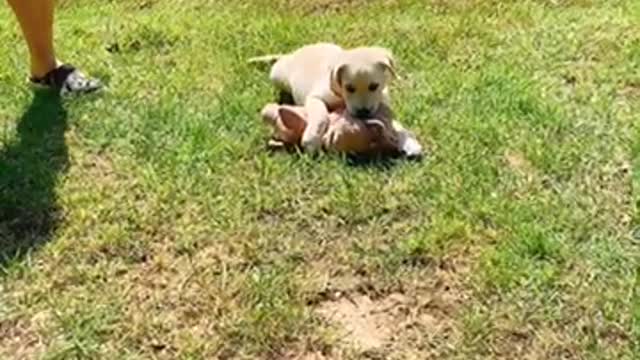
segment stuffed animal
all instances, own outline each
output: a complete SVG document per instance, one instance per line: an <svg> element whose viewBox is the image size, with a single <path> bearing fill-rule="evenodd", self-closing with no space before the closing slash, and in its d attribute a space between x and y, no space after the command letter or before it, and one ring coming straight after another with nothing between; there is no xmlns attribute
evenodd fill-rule
<svg viewBox="0 0 640 360"><path fill-rule="evenodd" d="M327 128L322 137L322 143L324 151L363 155L392 154L398 154L402 151L399 146L402 135L395 131L392 125L392 113L387 107L382 106L371 119L361 119L353 117L343 108L336 109L329 114L329 120ZM272 103L265 106L261 113L263 120L274 129L274 133L269 144L271 148L299 147L307 122L307 114L303 106L281 105Z"/></svg>

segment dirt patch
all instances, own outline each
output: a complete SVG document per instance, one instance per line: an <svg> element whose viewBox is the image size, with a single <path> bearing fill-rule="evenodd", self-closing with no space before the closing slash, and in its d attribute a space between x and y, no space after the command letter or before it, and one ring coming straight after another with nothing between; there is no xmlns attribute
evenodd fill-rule
<svg viewBox="0 0 640 360"><path fill-rule="evenodd" d="M519 152L511 150L507 150L504 154L504 160L507 166L512 170L518 173L527 177L533 177L535 174L535 168L523 154Z"/></svg>
<svg viewBox="0 0 640 360"><path fill-rule="evenodd" d="M362 354L375 358L394 359L417 358L439 358L449 355L462 340L459 320L459 312L468 297L468 293L464 285L469 265L462 259L446 259L438 266L429 267L415 273L407 273L399 287L388 293L373 291L367 292L364 286L351 286L339 289L335 288L325 291L323 299L315 303L315 313L322 319L331 324L339 343L338 348L356 350Z"/></svg>
<svg viewBox="0 0 640 360"><path fill-rule="evenodd" d="M635 80L637 81L628 81L622 85L621 89L618 90L618 94L623 97L636 98L640 97L640 80Z"/></svg>
<svg viewBox="0 0 640 360"><path fill-rule="evenodd" d="M29 322L15 319L0 321L0 358L31 359L38 358L44 352L45 346L38 335L30 326Z"/></svg>
<svg viewBox="0 0 640 360"><path fill-rule="evenodd" d="M394 308L400 305L404 302L404 296L395 294L379 301L375 301L366 295L359 295L354 297L346 296L340 298L335 301L322 303L317 310L318 313L327 319L341 326L345 332L345 339L353 345L364 350L375 349L382 347L387 340L391 337L394 329L397 325L393 316Z"/></svg>
<svg viewBox="0 0 640 360"><path fill-rule="evenodd" d="M370 2L366 0L306 0L302 1L296 0L289 0L284 2L284 6L288 9L300 9L301 13L319 15L347 11L353 9L361 9L369 4ZM397 0L386 0L385 5L393 5Z"/></svg>
<svg viewBox="0 0 640 360"><path fill-rule="evenodd" d="M515 182L510 192L513 197L518 198L524 198L531 192L545 186L546 178L523 153L508 148L503 154L501 160L507 173L514 177Z"/></svg>
<svg viewBox="0 0 640 360"><path fill-rule="evenodd" d="M398 293L394 293L379 299L372 298L367 295L344 296L336 300L324 302L317 307L316 313L337 327L342 344L364 353L384 354L383 358L404 358L408 356L434 356L443 355L441 345L445 343L452 344L460 340L455 319L461 300L458 296L446 293L429 295L425 294L413 297Z"/></svg>
<svg viewBox="0 0 640 360"><path fill-rule="evenodd" d="M284 359L289 360L329 360L330 358L325 356L320 352L308 352L303 354L297 355L290 355L285 357Z"/></svg>

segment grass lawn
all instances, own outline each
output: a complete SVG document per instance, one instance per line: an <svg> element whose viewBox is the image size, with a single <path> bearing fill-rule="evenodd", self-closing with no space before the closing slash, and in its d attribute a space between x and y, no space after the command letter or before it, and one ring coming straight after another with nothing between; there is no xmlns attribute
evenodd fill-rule
<svg viewBox="0 0 640 360"><path fill-rule="evenodd" d="M56 25L58 50L62 58L105 80L110 89L101 95L61 101L50 94L34 94L25 84L28 57L16 23L5 3L0 10L0 359L42 359L639 359L640 353L640 174L632 169L640 165L640 3L636 0L382 0L378 1L294 0L86 0L60 2ZM397 116L420 136L430 153L424 161L359 164L340 158L267 153L265 147L268 131L258 118L258 110L275 96L263 67L245 64L248 57L287 51L315 41L333 41L348 47L366 44L388 46L395 54L401 78L391 87Z"/></svg>

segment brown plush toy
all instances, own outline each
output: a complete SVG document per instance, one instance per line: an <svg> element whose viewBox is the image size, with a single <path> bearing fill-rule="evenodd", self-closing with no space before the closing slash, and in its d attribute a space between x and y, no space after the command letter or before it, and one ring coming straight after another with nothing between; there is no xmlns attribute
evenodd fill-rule
<svg viewBox="0 0 640 360"><path fill-rule="evenodd" d="M399 145L399 134L392 128L392 112L386 107L382 105L373 118L364 120L352 117L345 109L338 109L330 113L328 126L322 138L324 151L363 155L390 154L396 154L400 152ZM307 116L303 106L280 105L273 103L265 106L261 113L263 120L273 128L274 132L269 145L273 148L283 148L295 146L300 146L300 142L307 123Z"/></svg>

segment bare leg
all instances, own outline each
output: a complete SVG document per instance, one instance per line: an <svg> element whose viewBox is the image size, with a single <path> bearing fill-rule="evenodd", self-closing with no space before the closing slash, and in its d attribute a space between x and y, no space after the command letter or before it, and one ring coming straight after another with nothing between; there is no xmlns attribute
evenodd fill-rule
<svg viewBox="0 0 640 360"><path fill-rule="evenodd" d="M53 40L54 0L7 0L15 13L27 43L30 55L31 73L32 77L42 77L57 66L54 49Z"/></svg>
<svg viewBox="0 0 640 360"><path fill-rule="evenodd" d="M103 84L98 80L87 77L71 65L59 63L56 59L53 42L53 28L55 0L7 0L16 15L29 49L31 80L32 84L58 90L60 94L75 93L88 93L101 89Z"/></svg>

